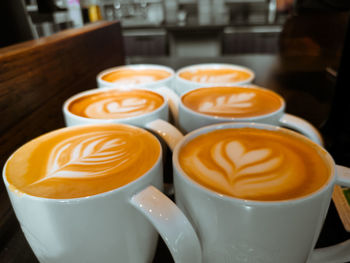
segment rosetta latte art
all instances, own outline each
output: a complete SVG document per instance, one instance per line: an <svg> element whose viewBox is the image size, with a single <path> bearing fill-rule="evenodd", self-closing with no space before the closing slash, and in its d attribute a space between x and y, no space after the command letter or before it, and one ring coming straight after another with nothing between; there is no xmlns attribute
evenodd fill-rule
<svg viewBox="0 0 350 263"><path fill-rule="evenodd" d="M195 82L204 83L225 83L232 82L232 80L236 78L238 74L236 73L230 73L232 74L213 76L209 75L197 76L193 76L190 80Z"/></svg>
<svg viewBox="0 0 350 263"><path fill-rule="evenodd" d="M111 82L122 85L127 85L146 84L162 80L170 77L171 73L167 71L162 69L152 68L125 68L120 68L114 71L107 73L101 77L106 81Z"/></svg>
<svg viewBox="0 0 350 263"><path fill-rule="evenodd" d="M221 96L217 97L214 101L205 101L200 104L198 110L199 112L208 113L215 113L232 114L241 113L246 111L253 106L252 98L255 98L255 93L251 92L252 93L246 93L234 94L227 96Z"/></svg>
<svg viewBox="0 0 350 263"><path fill-rule="evenodd" d="M11 157L6 166L6 175L9 183L21 192L40 197L55 198L74 198L94 195L119 188L139 178L149 171L155 164L160 156L161 149L158 141L154 136L142 129L130 126L118 124L108 125L84 125L60 129L36 138L23 146Z"/></svg>
<svg viewBox="0 0 350 263"><path fill-rule="evenodd" d="M68 138L57 145L52 149L47 166L45 177L35 182L36 183L52 178L89 178L103 176L107 175L116 170L131 159L132 155L131 149L128 149L126 141L123 141L119 138L114 138L107 132L97 132L93 134L82 135L78 137Z"/></svg>
<svg viewBox="0 0 350 263"><path fill-rule="evenodd" d="M227 118L241 118L261 116L271 114L281 109L283 105L283 99L277 94L271 91L265 89L252 86L241 87L237 86L226 86L222 87L212 87L195 89L187 93L182 97L182 101L185 106L194 111L202 114Z"/></svg>
<svg viewBox="0 0 350 263"><path fill-rule="evenodd" d="M184 146L179 153L179 161L182 168L189 177L201 184L219 193L239 198L251 200L282 200L302 196L318 189L328 178L327 169L318 153L312 147L308 148L305 144L276 132L261 131L255 132L255 129L243 128L242 129L220 130L199 136Z"/></svg>
<svg viewBox="0 0 350 263"><path fill-rule="evenodd" d="M202 69L191 69L182 71L179 75L182 78L193 82L202 83L222 84L227 83L234 83L248 80L252 74L247 71L238 69L230 68L218 68L220 69L212 68L204 68Z"/></svg>

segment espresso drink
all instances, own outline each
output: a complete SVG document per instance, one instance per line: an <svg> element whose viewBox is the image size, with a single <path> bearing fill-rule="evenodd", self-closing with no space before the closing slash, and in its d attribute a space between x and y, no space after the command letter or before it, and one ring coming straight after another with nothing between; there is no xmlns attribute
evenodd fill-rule
<svg viewBox="0 0 350 263"><path fill-rule="evenodd" d="M243 87L218 87L202 88L191 91L185 94L182 98L183 104L188 108L199 113L218 117L231 118L243 118L260 116L275 112L281 108L283 104L283 99L277 94L271 91L265 89L249 86L249 88Z"/></svg>
<svg viewBox="0 0 350 263"><path fill-rule="evenodd" d="M137 179L151 169L160 157L161 149L158 140L148 132L139 128L118 124L87 126L78 126L60 129L41 136L29 142L17 150L9 159L5 168L5 174L11 189L34 196L59 199L85 197L109 191L125 185Z"/></svg>
<svg viewBox="0 0 350 263"><path fill-rule="evenodd" d="M230 83L241 82L247 80L251 77L251 73L240 69L226 68L210 68L206 69L200 68L202 69L192 69L186 70L180 73L179 76L184 79L189 81L201 83L208 83L219 84Z"/></svg>
<svg viewBox="0 0 350 263"><path fill-rule="evenodd" d="M279 131L272 131L249 128L240 128L236 129L225 129L213 131L195 138L180 149L179 156L180 166L189 177L203 186L221 194L243 199L261 201L275 201L295 199L308 195L318 190L329 180L330 168L325 160L325 153L321 152L311 143L304 139Z"/></svg>
<svg viewBox="0 0 350 263"><path fill-rule="evenodd" d="M147 69L127 68L121 68L106 74L102 76L102 80L109 82L126 85L144 84L153 82L165 79L171 76L171 73L165 70L155 68L153 69Z"/></svg>
<svg viewBox="0 0 350 263"><path fill-rule="evenodd" d="M133 117L152 112L161 107L164 103L163 97L156 93L145 90L110 90L106 91L88 94L87 94L74 100L69 104L68 109L71 113L81 117L96 119L117 119Z"/></svg>

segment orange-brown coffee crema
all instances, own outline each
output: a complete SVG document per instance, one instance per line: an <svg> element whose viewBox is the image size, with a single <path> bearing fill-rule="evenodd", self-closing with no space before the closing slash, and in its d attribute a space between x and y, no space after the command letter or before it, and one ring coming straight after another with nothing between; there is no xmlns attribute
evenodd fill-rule
<svg viewBox="0 0 350 263"><path fill-rule="evenodd" d="M123 125L116 125L91 126L79 126L61 129L41 136L24 145L11 156L6 165L5 176L10 185L10 189L35 196L49 198L60 199L84 197L106 192L123 186L137 179L151 169L160 157L161 149L158 141L153 135L141 129Z"/></svg>
<svg viewBox="0 0 350 263"><path fill-rule="evenodd" d="M191 69L182 71L179 75L182 78L190 81L202 83L224 84L225 83L233 83L245 81L251 78L251 73L240 69L224 68L214 69L216 68L209 68L207 69Z"/></svg>
<svg viewBox="0 0 350 263"><path fill-rule="evenodd" d="M182 147L179 153L179 162L181 167L190 178L202 185L218 193L242 199L261 201L275 201L295 199L306 196L318 190L330 179L330 169L325 159L325 153L321 152L312 144L300 138L276 131L268 131L251 128L240 128L238 129L226 129L214 131L197 137Z"/></svg>
<svg viewBox="0 0 350 263"><path fill-rule="evenodd" d="M283 104L283 99L277 94L271 91L264 89L251 86L249 88L241 87L218 87L202 88L191 91L183 96L182 99L183 104L190 109L199 113L214 116L228 118L237 118L254 117L269 114L275 112L281 108Z"/></svg>
<svg viewBox="0 0 350 263"><path fill-rule="evenodd" d="M156 93L145 90L109 90L85 95L73 100L68 106L68 110L75 115L82 117L96 119L114 119L127 118L141 115L155 111L157 109L163 105L164 101L163 97Z"/></svg>
<svg viewBox="0 0 350 263"><path fill-rule="evenodd" d="M134 68L136 69L128 68L121 68L106 74L102 76L102 80L115 83L128 85L129 84L142 84L149 83L165 79L170 77L171 73L165 70L159 69L140 69Z"/></svg>

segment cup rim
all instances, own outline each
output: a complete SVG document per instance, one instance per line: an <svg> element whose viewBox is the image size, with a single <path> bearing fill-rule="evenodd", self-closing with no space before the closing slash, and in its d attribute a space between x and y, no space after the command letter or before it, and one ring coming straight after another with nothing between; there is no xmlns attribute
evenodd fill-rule
<svg viewBox="0 0 350 263"><path fill-rule="evenodd" d="M130 64L126 65L122 65L109 68L106 69L97 74L96 78L98 83L98 84L102 84L104 88L108 87L110 88L124 86L139 87L143 87L147 86L151 84L156 84L160 85L161 83L165 83L175 77L175 71L170 67L162 65L154 64ZM127 68L125 69L132 68L141 69L146 68L144 69L153 68L161 69L165 70L171 74L169 77L163 79L157 80L153 82L144 84L133 84L129 85L121 84L116 83L103 80L102 78L104 75L123 68Z"/></svg>
<svg viewBox="0 0 350 263"><path fill-rule="evenodd" d="M162 111L164 108L168 107L168 103L166 97L161 93L154 90L149 89L145 88L129 87L115 87L113 88L100 88L83 91L76 94L67 99L63 104L62 109L63 109L63 113L78 120L85 121L89 123L93 122L97 123L106 123L130 121L136 120L140 118L143 118ZM140 90L149 92L153 93L162 97L163 101L162 105L154 110L141 115L133 116L125 118L110 118L104 119L90 118L77 115L71 112L68 108L70 104L75 100L86 95L98 93L109 92L114 91L118 90L127 92L128 91L135 91Z"/></svg>
<svg viewBox="0 0 350 263"><path fill-rule="evenodd" d="M278 126L267 124L251 122L229 122L227 123L222 123L210 125L194 130L184 136L182 140L177 144L174 150L172 159L173 163L173 169L177 171L173 176L179 176L185 183L190 185L199 191L214 198L229 202L234 202L239 204L257 206L262 206L260 207L269 206L292 205L303 202L309 199L320 195L330 187L335 184L336 178L336 174L335 163L331 155L323 148L308 138L296 132ZM252 128L265 129L275 131L281 131L309 143L319 151L323 155L327 165L330 170L330 175L326 182L321 187L315 191L303 196L291 199L281 200L264 201L244 199L236 197L234 197L219 193L204 186L194 180L187 175L181 167L179 163L178 156L180 149L189 142L200 135L208 133L216 130L230 128L246 128L244 127Z"/></svg>
<svg viewBox="0 0 350 263"><path fill-rule="evenodd" d="M192 114L207 118L225 122L229 121L250 122L258 121L262 119L268 118L272 116L277 115L284 112L285 110L286 104L285 100L282 96L275 92L271 90L270 90L256 85L250 84L252 85L243 85L221 86L198 87L187 91L180 96L180 104L183 109L188 112ZM205 89L218 88L218 87L229 88L235 87L251 89L262 90L262 91L274 94L281 102L281 106L275 111L268 113L256 116L246 117L229 117L217 116L206 114L193 110L185 105L183 102L183 97L188 94L197 90L201 89Z"/></svg>
<svg viewBox="0 0 350 263"><path fill-rule="evenodd" d="M3 167L2 172L2 178L6 188L8 192L11 192L15 195L22 196L34 200L42 201L46 202L63 203L72 203L85 201L93 199L105 198L105 197L115 193L123 191L127 188L139 183L141 181L145 180L156 168L161 162L163 153L162 147L160 142L154 134L145 129L135 126L127 124L122 123L112 124L94 124L65 127L53 130L45 133L30 140L23 144L14 151L7 159ZM6 175L6 168L8 163L15 154L23 147L27 144L41 137L54 132L58 132L63 130L80 129L84 127L95 127L112 126L125 126L134 129L138 130L142 130L152 136L155 141L156 141L160 151L157 159L150 169L143 174L135 180L117 188L100 193L81 197L71 198L54 198L42 197L29 194L22 191L13 185L8 182ZM13 189L10 188L13 187Z"/></svg>
<svg viewBox="0 0 350 263"><path fill-rule="evenodd" d="M238 85L247 83L251 83L255 78L256 77L255 72L251 69L242 65L225 63L198 63L200 64L195 64L186 66L181 68L175 72L175 76L176 80L181 81L188 84L197 84L205 86L211 86L215 85L215 86L219 85L223 86L234 85ZM203 69L209 68L213 68L217 69L222 68L226 68L239 69L247 72L251 75L248 79L240 81L233 82L227 83L202 83L185 79L179 76L184 71L191 69L194 69L198 68Z"/></svg>

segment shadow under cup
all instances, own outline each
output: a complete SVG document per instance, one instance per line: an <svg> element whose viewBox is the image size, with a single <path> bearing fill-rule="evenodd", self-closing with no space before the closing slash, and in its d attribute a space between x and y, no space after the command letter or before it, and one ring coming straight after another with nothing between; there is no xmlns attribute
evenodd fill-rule
<svg viewBox="0 0 350 263"><path fill-rule="evenodd" d="M286 129L264 124L250 123L229 123L212 125L190 132L175 149L173 154L174 182L176 202L193 224L201 240L204 262L306 262L317 240L330 203L335 179L335 164L330 155L322 148L303 136ZM305 157L314 164L311 170L307 168L301 181L297 182L293 181L293 174L301 172L305 169L295 166L306 162L304 158L299 156L300 153L306 154L313 153L315 158ZM322 180L313 187L309 181L314 179ZM288 138L286 142L277 140ZM274 188L278 194L274 195Z"/></svg>

